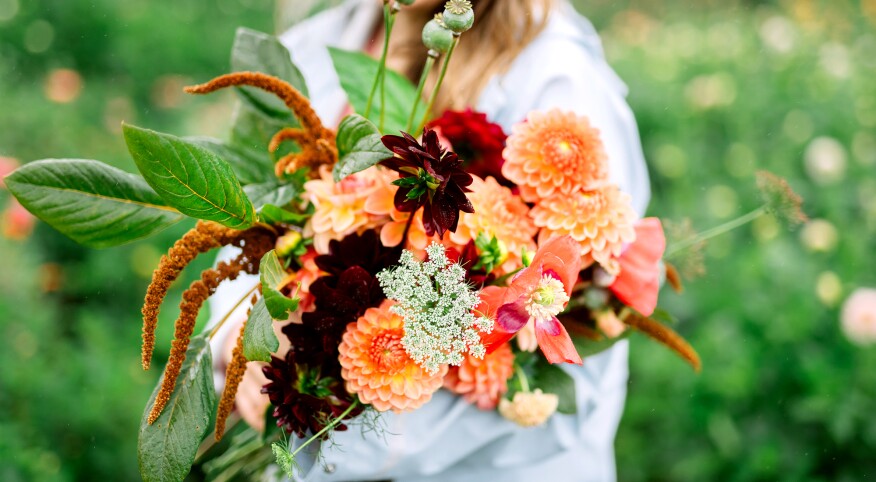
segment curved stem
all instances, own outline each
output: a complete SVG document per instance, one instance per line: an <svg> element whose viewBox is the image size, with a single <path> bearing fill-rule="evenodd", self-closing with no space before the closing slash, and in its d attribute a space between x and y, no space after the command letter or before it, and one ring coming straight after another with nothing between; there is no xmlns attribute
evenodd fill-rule
<svg viewBox="0 0 876 482"><path fill-rule="evenodd" d="M229 309L223 317L213 328L207 337L211 340L214 338L221 328L230 317L232 313L248 299L249 299L256 290L260 285L260 283L258 283L243 295L244 296L239 299L232 308Z"/></svg>
<svg viewBox="0 0 876 482"><path fill-rule="evenodd" d="M421 130L425 125L431 112L444 79L453 53L459 41L459 36L455 35L453 41L444 59L438 79L432 91L424 113L424 115L418 127L417 131Z"/></svg>
<svg viewBox="0 0 876 482"><path fill-rule="evenodd" d="M422 73L420 77L416 93L413 106L406 125L406 132L411 133L410 131L413 127L414 118L416 114L418 106L420 105L425 84L429 73L433 67L438 54L433 50L429 50L426 61L424 65Z"/></svg>
<svg viewBox="0 0 876 482"><path fill-rule="evenodd" d="M389 4L385 4L383 13L384 17L384 41L383 48L378 69L369 94L364 114L364 117L369 118L370 115L374 97L377 91L378 86L381 82L384 74L392 26L392 18L394 14ZM381 105L381 110L384 108Z"/></svg>
<svg viewBox="0 0 876 482"><path fill-rule="evenodd" d="M702 232L693 237L673 245L666 253L664 258L668 258L683 250L712 238L744 225L756 219L767 212L764 205L744 215L718 226Z"/></svg>
<svg viewBox="0 0 876 482"><path fill-rule="evenodd" d="M519 381L521 391L526 392L530 392L530 387L528 382L528 378L520 365L515 365L515 370L518 377L518 383Z"/></svg>
<svg viewBox="0 0 876 482"><path fill-rule="evenodd" d="M360 403L356 397L349 407L339 416L330 422L322 429L311 437L291 453L292 460L302 450L315 440L317 440L330 430L342 422L348 414L349 415Z"/></svg>

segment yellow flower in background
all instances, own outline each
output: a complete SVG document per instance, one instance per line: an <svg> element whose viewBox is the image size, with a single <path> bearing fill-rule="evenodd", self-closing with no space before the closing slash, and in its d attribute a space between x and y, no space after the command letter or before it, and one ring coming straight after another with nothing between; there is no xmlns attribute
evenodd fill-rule
<svg viewBox="0 0 876 482"><path fill-rule="evenodd" d="M555 413L558 407L559 399L557 395L553 394L545 394L539 388L532 392L517 392L511 401L503 398L500 402L498 408L501 415L505 418L524 427L531 427L543 424L549 417Z"/></svg>

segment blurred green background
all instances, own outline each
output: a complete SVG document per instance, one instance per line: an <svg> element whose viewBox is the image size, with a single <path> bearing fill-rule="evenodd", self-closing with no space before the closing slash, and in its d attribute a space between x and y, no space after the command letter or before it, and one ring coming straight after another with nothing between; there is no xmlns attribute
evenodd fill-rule
<svg viewBox="0 0 876 482"><path fill-rule="evenodd" d="M638 336L632 342L630 394L616 445L620 481L783 480L857 481L876 476L876 350L846 340L838 324L840 303L856 287L876 284L876 1L817 0L771 1L581 0L577 5L600 30L609 61L630 86L629 100L637 116L655 190L650 212L668 218L690 217L697 228L711 227L757 206L752 174L759 168L782 174L806 200L805 211L817 221L792 234L768 217L707 245L706 274L688 285L685 295L665 294L665 305L683 321L679 327L704 358L704 373L696 376L670 352ZM0 191L4 236L0 244L0 480L137 480L136 433L143 408L159 372L143 372L139 365L140 303L152 270L161 254L188 226L177 226L150 241L103 251L82 249L39 222L26 238L27 223L10 211L8 193ZM176 134L223 136L234 100L230 93L201 98L182 96L181 86L225 71L235 28L241 25L269 32L293 21L315 2L287 2L283 9L272 0L92 1L0 0L0 155L25 161L54 157L94 158L134 171L119 132L121 120ZM163 311L156 360L166 357L176 303L168 302ZM204 259L191 269L170 300L210 260Z"/></svg>

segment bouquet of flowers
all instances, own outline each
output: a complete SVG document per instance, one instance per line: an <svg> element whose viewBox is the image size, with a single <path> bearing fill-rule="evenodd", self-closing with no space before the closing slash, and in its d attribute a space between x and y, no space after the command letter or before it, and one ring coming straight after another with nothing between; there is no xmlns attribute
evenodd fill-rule
<svg viewBox="0 0 876 482"><path fill-rule="evenodd" d="M332 59L353 110L335 130L327 128L311 107L302 77L276 38L241 28L232 55L233 72L185 90L199 95L235 86L241 98L230 139L182 138L124 124L124 137L142 178L92 160L52 159L29 163L5 178L7 187L31 213L80 243L101 249L147 237L188 217L199 221L163 256L148 288L143 309L142 367L150 368L159 310L171 284L195 257L223 246L237 246L239 254L208 269L183 294L168 363L145 412L140 432L140 469L145 480L182 480L189 471L201 444L211 431L222 438L247 361L263 361L272 419L284 432L305 439L294 451L279 441L272 445L278 463L291 474L297 452L367 412L416 410L443 388L523 426L540 425L555 413L575 413L575 383L557 364L579 364L637 330L668 346L698 371L701 363L695 351L670 327L672 318L656 306L663 281L680 290L680 275L668 261L662 223L656 218L637 219L628 196L608 180L608 160L598 132L585 117L559 110L532 112L507 134L473 110L429 117L450 58L475 17L467 0L449 0L443 13L422 30L427 58L422 79L416 87L384 65L389 38L400 1L385 6L386 40L380 61L359 53L331 50ZM195 320L202 306L222 282L246 273L259 275L260 283L236 302L253 304L239 332L221 395L214 392L210 341L229 317L195 336ZM782 180L765 173L760 179L766 198L764 207L727 226L685 238L673 250L700 246L706 238L769 211L792 221L802 219L798 199ZM424 96L427 73L440 68L437 84ZM275 323L288 340L283 351L274 330Z"/></svg>

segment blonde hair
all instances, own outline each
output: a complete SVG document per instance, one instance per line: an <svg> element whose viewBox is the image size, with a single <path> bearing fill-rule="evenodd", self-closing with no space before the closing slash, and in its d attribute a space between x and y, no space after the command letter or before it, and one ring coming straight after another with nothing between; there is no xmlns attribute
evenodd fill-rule
<svg viewBox="0 0 876 482"><path fill-rule="evenodd" d="M474 106L489 80L496 75L505 73L522 50L545 28L555 0L474 0L475 22L473 27L462 35L460 42L454 53L434 108L436 115L447 109L460 109ZM409 59L409 67L405 73L416 83L425 59L422 43L416 45L404 46L398 54ZM430 74L427 84L427 93L436 82L440 70L437 64Z"/></svg>

